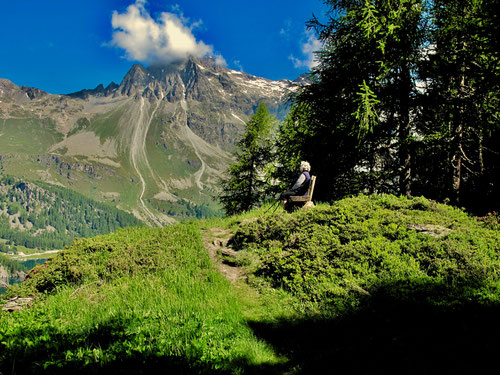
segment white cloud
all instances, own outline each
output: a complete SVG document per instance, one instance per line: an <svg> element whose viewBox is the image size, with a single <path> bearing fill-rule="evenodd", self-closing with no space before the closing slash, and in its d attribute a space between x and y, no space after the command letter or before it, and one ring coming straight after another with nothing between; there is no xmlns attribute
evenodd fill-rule
<svg viewBox="0 0 500 375"><path fill-rule="evenodd" d="M237 69L237 70L242 71L244 71L243 67L240 60L235 60L234 59L233 64Z"/></svg>
<svg viewBox="0 0 500 375"><path fill-rule="evenodd" d="M224 66L227 66L227 62L223 56L219 54L215 54L213 57L215 60L216 64Z"/></svg>
<svg viewBox="0 0 500 375"><path fill-rule="evenodd" d="M113 35L111 44L125 50L125 58L152 64L161 63L165 64L181 60L191 55L197 57L208 55L213 55L213 47L201 41L197 41L193 34L193 28L200 25L201 21L189 25L189 20L177 9L179 15L163 11L155 21L145 8L146 0L136 0L136 2L128 7L124 13L113 12L112 19ZM217 62L226 63L222 56L215 55Z"/></svg>
<svg viewBox="0 0 500 375"><path fill-rule="evenodd" d="M288 37L290 33L292 26L292 20L290 19L286 19L284 22L284 26L281 28L280 33L281 36Z"/></svg>
<svg viewBox="0 0 500 375"><path fill-rule="evenodd" d="M310 69L318 65L319 62L315 59L315 52L321 49L322 45L321 41L317 39L312 30L305 30L305 36L307 37L307 41L304 42L301 47L301 50L304 57L301 59L290 54L289 59L293 62L295 67L298 68L306 67Z"/></svg>

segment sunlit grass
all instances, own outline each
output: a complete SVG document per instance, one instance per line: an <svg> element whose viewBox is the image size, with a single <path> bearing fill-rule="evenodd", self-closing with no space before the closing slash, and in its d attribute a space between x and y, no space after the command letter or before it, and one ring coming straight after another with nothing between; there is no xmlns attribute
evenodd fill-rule
<svg viewBox="0 0 500 375"><path fill-rule="evenodd" d="M247 325L237 293L215 269L202 245L200 233L194 224L173 226L162 230L149 228L122 230L117 233L99 237L82 245L76 245L67 251L65 262L76 268L78 264L89 263L86 269L76 272L82 279L75 281L75 275L69 277L73 282L59 278L49 295L40 294L32 309L14 314L0 314L0 334L2 338L0 362L3 367L15 361L21 370L29 372L45 368L79 368L84 365L90 368L120 368L122 362L148 362L149 367L167 362L190 368L194 371L220 371L238 373L246 366L281 363L285 360L279 356L265 343L258 339ZM43 284L41 280L66 273L54 269L63 265L54 262L17 290L30 293ZM151 268L144 264L149 256L156 267ZM151 254L136 254L137 247ZM120 252L121 256L114 257L113 252ZM110 275L109 268L116 271Z"/></svg>
<svg viewBox="0 0 500 375"><path fill-rule="evenodd" d="M331 205L321 204L312 210L288 213L270 203L258 209L231 217L199 220L160 229L146 228L127 228L108 235L79 240L22 284L11 289L8 295L37 295L31 309L11 314L0 313L0 372L33 373L41 372L150 373L242 373L300 374L327 373L335 366L353 366L353 373L378 373L420 364L419 359L431 357L440 361L443 369L458 369L463 358L495 358L499 293L498 256L499 234L460 210L421 198L408 199L391 196L360 196L343 200ZM239 250L233 261L245 269L247 278L232 285L217 271L203 243L229 237L238 242L233 248ZM422 232L423 225L432 232Z"/></svg>

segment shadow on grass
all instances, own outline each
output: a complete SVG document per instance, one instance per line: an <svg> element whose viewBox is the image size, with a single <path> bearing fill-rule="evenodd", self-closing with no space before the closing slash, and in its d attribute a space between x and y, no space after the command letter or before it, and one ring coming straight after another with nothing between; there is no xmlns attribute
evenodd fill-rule
<svg viewBox="0 0 500 375"><path fill-rule="evenodd" d="M77 333L71 333L51 332L49 337L46 331L39 328L24 331L15 348L10 347L8 352L0 353L0 375L39 374L125 374L129 375L142 374L232 374L238 373L253 374L277 373L278 369L274 366L252 366L247 358L237 358L227 363L222 363L215 361L200 360L195 353L190 359L185 355L166 355L149 351L137 352L129 350L124 342L128 339L126 333L131 323L118 317L105 322L101 322L94 330ZM94 357L93 348L108 352L115 353L114 358L101 359ZM48 338L29 345L24 345L24 339L44 337ZM91 349L83 359L76 354L82 348Z"/></svg>
<svg viewBox="0 0 500 375"><path fill-rule="evenodd" d="M500 305L487 306L476 303L447 303L444 307L423 300L425 286L412 295L406 294L404 302L385 293L389 290L394 291L394 286L386 286L365 300L362 307L339 319L309 319L268 323L249 322L256 335L271 344L276 351L290 359L287 373L298 374L451 374L478 373L500 373L500 363L498 356L500 345ZM428 292L435 297L445 290L440 286L429 286Z"/></svg>
<svg viewBox="0 0 500 375"><path fill-rule="evenodd" d="M70 334L58 332L50 332L50 341L40 341L29 347L18 346L16 351L11 348L8 354L0 352L0 375L15 374L155 374L186 374L212 372L208 369L194 364L186 358L180 357L164 357L150 353L135 353L127 350L122 344L127 338L125 333L130 323L122 319L116 318L101 324L91 331ZM89 353L85 359L76 359L79 348L98 348L104 350L109 349L116 354L115 358L105 360L106 364L95 364L97 358L92 358L93 352ZM41 337L45 333L41 330L33 329L33 330L23 332L23 338L32 337Z"/></svg>
<svg viewBox="0 0 500 375"><path fill-rule="evenodd" d="M467 302L457 303L470 293L458 290L450 291L441 285L422 285L418 287L395 285L385 285L364 300L359 308L336 319L320 319L284 320L270 323L248 322L256 336L270 344L276 352L290 359L285 365L253 365L245 358L236 359L229 363L201 363L195 358L168 356L152 353L133 353L122 347L129 322L118 319L112 320L95 328L92 332L83 332L78 335L73 334L51 333L49 342L40 342L29 349L21 348L5 357L0 364L0 374L26 374L39 373L62 374L219 374L233 373L254 374L467 374L499 373L500 363L497 359L500 346L500 306ZM117 354L104 365L82 365L82 360L69 364L64 353L77 351L80 347L108 349ZM43 362L50 359L61 362L61 368L55 363L45 369L36 366L35 362ZM24 337L34 337L45 333L33 331L25 333Z"/></svg>

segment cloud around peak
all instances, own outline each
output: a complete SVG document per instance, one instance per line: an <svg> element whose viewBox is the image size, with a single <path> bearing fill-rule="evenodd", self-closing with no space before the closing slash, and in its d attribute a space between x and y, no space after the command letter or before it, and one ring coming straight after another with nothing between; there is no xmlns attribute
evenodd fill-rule
<svg viewBox="0 0 500 375"><path fill-rule="evenodd" d="M202 41L198 41L193 34L193 29L200 25L201 20L192 24L181 14L162 12L157 19L153 19L145 7L146 0L136 0L135 4L129 5L124 13L113 11L112 18L113 35L110 44L125 50L125 57L130 60L151 64L167 64L185 59L189 56L200 57L208 55L214 57L218 63L225 65L225 61L221 55L214 55L213 46L206 44ZM173 8L174 12L180 10Z"/></svg>

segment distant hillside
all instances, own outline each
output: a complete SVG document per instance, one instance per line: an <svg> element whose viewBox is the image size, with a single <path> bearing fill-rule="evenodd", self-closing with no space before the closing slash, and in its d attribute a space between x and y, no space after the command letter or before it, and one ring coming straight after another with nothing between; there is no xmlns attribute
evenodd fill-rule
<svg viewBox="0 0 500 375"><path fill-rule="evenodd" d="M22 263L15 260L8 259L8 258L0 252L0 288L8 286L8 280L12 277L24 278L26 272L30 270ZM1 289L0 292L1 295Z"/></svg>
<svg viewBox="0 0 500 375"><path fill-rule="evenodd" d="M7 252L15 246L23 246L28 248L51 249L60 249L70 244L77 237L88 237L111 232L121 227L142 225L142 223L132 215L105 204L89 199L80 194L64 188L40 182L35 183L0 175L0 252Z"/></svg>

